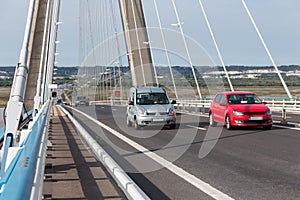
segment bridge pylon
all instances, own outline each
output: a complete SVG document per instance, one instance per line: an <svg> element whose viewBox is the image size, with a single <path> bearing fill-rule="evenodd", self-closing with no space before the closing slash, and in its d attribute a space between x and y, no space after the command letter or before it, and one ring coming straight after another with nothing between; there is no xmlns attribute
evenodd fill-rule
<svg viewBox="0 0 300 200"><path fill-rule="evenodd" d="M149 46L149 42L143 10L141 0L120 0L120 7L122 20L126 43L127 49L127 54L130 67L131 71L133 86L137 87L156 84L151 54Z"/></svg>

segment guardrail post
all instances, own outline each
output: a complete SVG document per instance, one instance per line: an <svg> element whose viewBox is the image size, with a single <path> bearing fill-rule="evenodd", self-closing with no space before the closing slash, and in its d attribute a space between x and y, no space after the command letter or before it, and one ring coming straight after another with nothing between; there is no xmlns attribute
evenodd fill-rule
<svg viewBox="0 0 300 200"><path fill-rule="evenodd" d="M202 113L205 114L205 107L206 106L202 105Z"/></svg>
<svg viewBox="0 0 300 200"><path fill-rule="evenodd" d="M281 123L283 124L287 124L286 117L286 110L284 107L282 110L282 119Z"/></svg>

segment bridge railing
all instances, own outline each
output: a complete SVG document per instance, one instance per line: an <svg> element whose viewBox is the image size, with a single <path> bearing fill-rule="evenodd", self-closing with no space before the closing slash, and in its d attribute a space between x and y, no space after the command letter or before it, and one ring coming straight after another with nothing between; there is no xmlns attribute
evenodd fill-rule
<svg viewBox="0 0 300 200"><path fill-rule="evenodd" d="M176 108L181 111L198 112L203 112L209 108L212 101L212 98L195 99L196 98L182 98L180 99L175 99L177 104L176 103ZM292 99L286 98L274 98L266 97L261 99L268 104L271 110L278 111L280 111L284 109L286 110L293 111L299 111L300 113L300 99L296 98ZM90 105L127 105L127 100L104 100L100 101L92 101L91 100Z"/></svg>
<svg viewBox="0 0 300 200"><path fill-rule="evenodd" d="M176 100L177 104L177 108L179 111L196 112L201 112L205 113L210 106L212 99L178 99ZM284 110L289 111L296 111L300 112L300 100L298 99L287 99L263 98L262 100L267 103L271 110L276 111L280 111Z"/></svg>
<svg viewBox="0 0 300 200"><path fill-rule="evenodd" d="M33 116L33 121L28 124L28 128L21 131L20 136L20 143L19 147L9 147L9 154L11 155L15 154L11 161L7 161L8 164L1 177L0 184L0 199L42 199L42 185L43 179L46 148L48 129L50 101L49 99L43 106L40 111Z"/></svg>

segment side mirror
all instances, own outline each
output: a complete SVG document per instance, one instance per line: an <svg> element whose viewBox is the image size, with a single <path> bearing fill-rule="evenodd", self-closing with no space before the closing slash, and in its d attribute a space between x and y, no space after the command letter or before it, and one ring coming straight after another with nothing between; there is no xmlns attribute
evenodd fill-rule
<svg viewBox="0 0 300 200"><path fill-rule="evenodd" d="M264 101L262 103L265 105L268 103Z"/></svg>
<svg viewBox="0 0 300 200"><path fill-rule="evenodd" d="M172 104L176 104L176 100L172 100L171 103Z"/></svg>
<svg viewBox="0 0 300 200"><path fill-rule="evenodd" d="M133 101L129 101L128 104L129 105L134 105L134 102Z"/></svg>

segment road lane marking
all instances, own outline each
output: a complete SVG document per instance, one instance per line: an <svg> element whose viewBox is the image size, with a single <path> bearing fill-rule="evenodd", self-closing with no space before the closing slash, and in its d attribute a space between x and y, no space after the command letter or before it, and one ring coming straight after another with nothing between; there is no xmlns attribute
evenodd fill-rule
<svg viewBox="0 0 300 200"><path fill-rule="evenodd" d="M175 112L178 113L190 115L204 117L209 117L208 114L202 114L196 113L192 113L186 112L179 111Z"/></svg>
<svg viewBox="0 0 300 200"><path fill-rule="evenodd" d="M300 128L294 127L284 126L273 124L273 127L275 127L289 129L300 131ZM199 116L208 117L207 115L198 115L194 113L189 113L181 112L188 115L195 115ZM291 124L296 126L300 126L300 124L291 122L288 122L288 124ZM190 125L186 125L192 127L192 128L196 128L201 130L200 127L196 127L196 126L194 127ZM272 122L279 123L280 123L280 121L274 121Z"/></svg>
<svg viewBox="0 0 300 200"><path fill-rule="evenodd" d="M170 171L186 181L197 188L215 199L220 200L234 200L230 196L224 193L198 178L194 175L191 174L179 167L170 162L162 157L151 151L139 144L128 138L117 131L113 129L101 122L95 119L83 112L78 110L75 110L97 124L111 133L131 146L150 158L166 168Z"/></svg>
<svg viewBox="0 0 300 200"><path fill-rule="evenodd" d="M200 127L189 125L185 125L188 127L197 129L202 130L206 130L208 129Z"/></svg>
<svg viewBox="0 0 300 200"><path fill-rule="evenodd" d="M282 115L271 115L274 117L282 118ZM287 118L291 118L293 117L287 116L285 117Z"/></svg>
<svg viewBox="0 0 300 200"><path fill-rule="evenodd" d="M274 127L282 128L294 130L300 131L300 128L292 127L284 126L273 124Z"/></svg>

